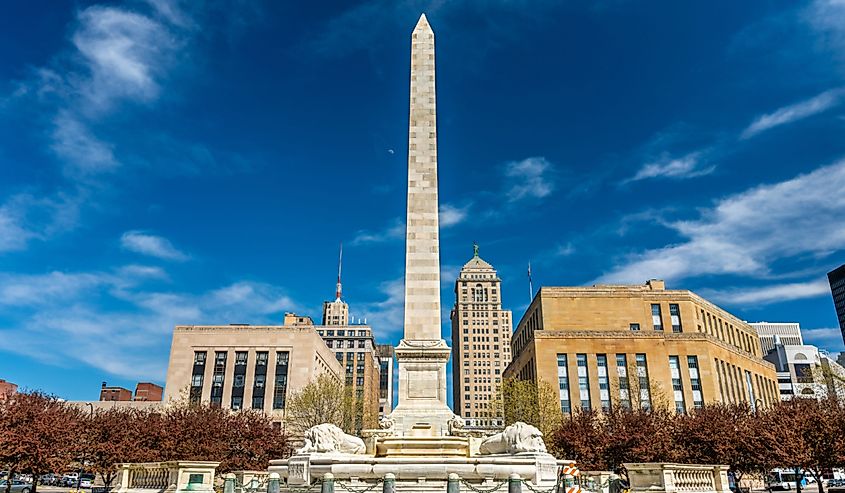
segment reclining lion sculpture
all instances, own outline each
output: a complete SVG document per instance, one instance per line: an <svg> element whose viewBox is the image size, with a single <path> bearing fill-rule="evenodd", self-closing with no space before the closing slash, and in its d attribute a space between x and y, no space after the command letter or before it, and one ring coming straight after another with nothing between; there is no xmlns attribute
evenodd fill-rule
<svg viewBox="0 0 845 493"><path fill-rule="evenodd" d="M479 453L483 455L500 454L513 454L525 452L541 452L545 453L547 450L542 437L542 432L535 427L522 422L517 422L506 427L502 432L492 435L484 440L480 443Z"/></svg>
<svg viewBox="0 0 845 493"><path fill-rule="evenodd" d="M345 433L336 425L329 423L325 423L309 428L305 434L305 442L304 446L296 451L297 454L318 453L337 453L360 454L364 453L366 448L363 440L359 438Z"/></svg>

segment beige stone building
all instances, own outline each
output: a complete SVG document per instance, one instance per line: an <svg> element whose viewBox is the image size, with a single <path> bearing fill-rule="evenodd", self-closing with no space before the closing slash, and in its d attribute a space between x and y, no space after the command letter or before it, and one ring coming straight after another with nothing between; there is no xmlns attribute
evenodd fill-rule
<svg viewBox="0 0 845 493"><path fill-rule="evenodd" d="M549 382L559 390L562 411L569 412L577 408L606 409L616 405L650 407L664 404L682 412L710 403L721 402L728 403L747 402L754 406L767 406L779 400L774 365L762 359L759 337L751 326L710 302L687 290L666 290L663 281L653 280L643 285L576 287L544 287L538 292L519 323L512 340L514 358L504 376Z"/></svg>
<svg viewBox="0 0 845 493"><path fill-rule="evenodd" d="M501 382L503 373L511 359L511 311L502 309L501 281L492 265L480 258L476 245L473 257L463 266L455 283L455 304L451 312L453 368L453 399L455 413L461 415L471 427L494 427L503 425L503 417L494 405L497 389Z"/></svg>
<svg viewBox="0 0 845 493"><path fill-rule="evenodd" d="M258 326L240 324L217 326L177 326L174 330L165 389L165 402L186 398L193 402L207 402L229 409L261 409L278 422L283 422L286 402L291 395L324 373L343 379L343 368L312 325Z"/></svg>

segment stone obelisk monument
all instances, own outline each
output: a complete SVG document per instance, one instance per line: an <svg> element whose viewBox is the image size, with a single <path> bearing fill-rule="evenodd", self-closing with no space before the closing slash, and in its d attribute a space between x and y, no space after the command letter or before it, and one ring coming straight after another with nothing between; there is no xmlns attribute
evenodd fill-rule
<svg viewBox="0 0 845 493"><path fill-rule="evenodd" d="M404 318L404 336L396 349L399 371L399 399L397 407L391 415L397 434L409 436L442 435L448 433L448 420L454 416L446 403L446 365L451 351L441 336L439 232L434 34L424 13L420 18L412 34L410 82L410 108L409 131Z"/></svg>

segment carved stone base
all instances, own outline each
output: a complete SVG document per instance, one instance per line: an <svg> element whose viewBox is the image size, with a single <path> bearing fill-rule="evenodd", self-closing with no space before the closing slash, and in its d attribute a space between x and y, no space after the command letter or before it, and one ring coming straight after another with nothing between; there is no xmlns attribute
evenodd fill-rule
<svg viewBox="0 0 845 493"><path fill-rule="evenodd" d="M449 421L454 415L446 403L446 365L452 351L443 340L423 341L408 341L403 339L395 350L399 371L399 397L397 406L390 416L394 423L394 430L398 436L443 436L449 434Z"/></svg>

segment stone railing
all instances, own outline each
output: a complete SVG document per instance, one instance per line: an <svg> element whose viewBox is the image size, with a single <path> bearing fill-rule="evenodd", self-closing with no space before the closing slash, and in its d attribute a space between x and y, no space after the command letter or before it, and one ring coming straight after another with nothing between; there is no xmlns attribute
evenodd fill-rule
<svg viewBox="0 0 845 493"><path fill-rule="evenodd" d="M625 463L632 493L730 493L727 474L728 466L718 465L700 465L665 463Z"/></svg>
<svg viewBox="0 0 845 493"><path fill-rule="evenodd" d="M169 462L137 463L125 463L119 465L120 486L116 493L150 493L154 492L163 493L202 492L210 493L214 492L213 483L216 468L220 462L169 461Z"/></svg>

